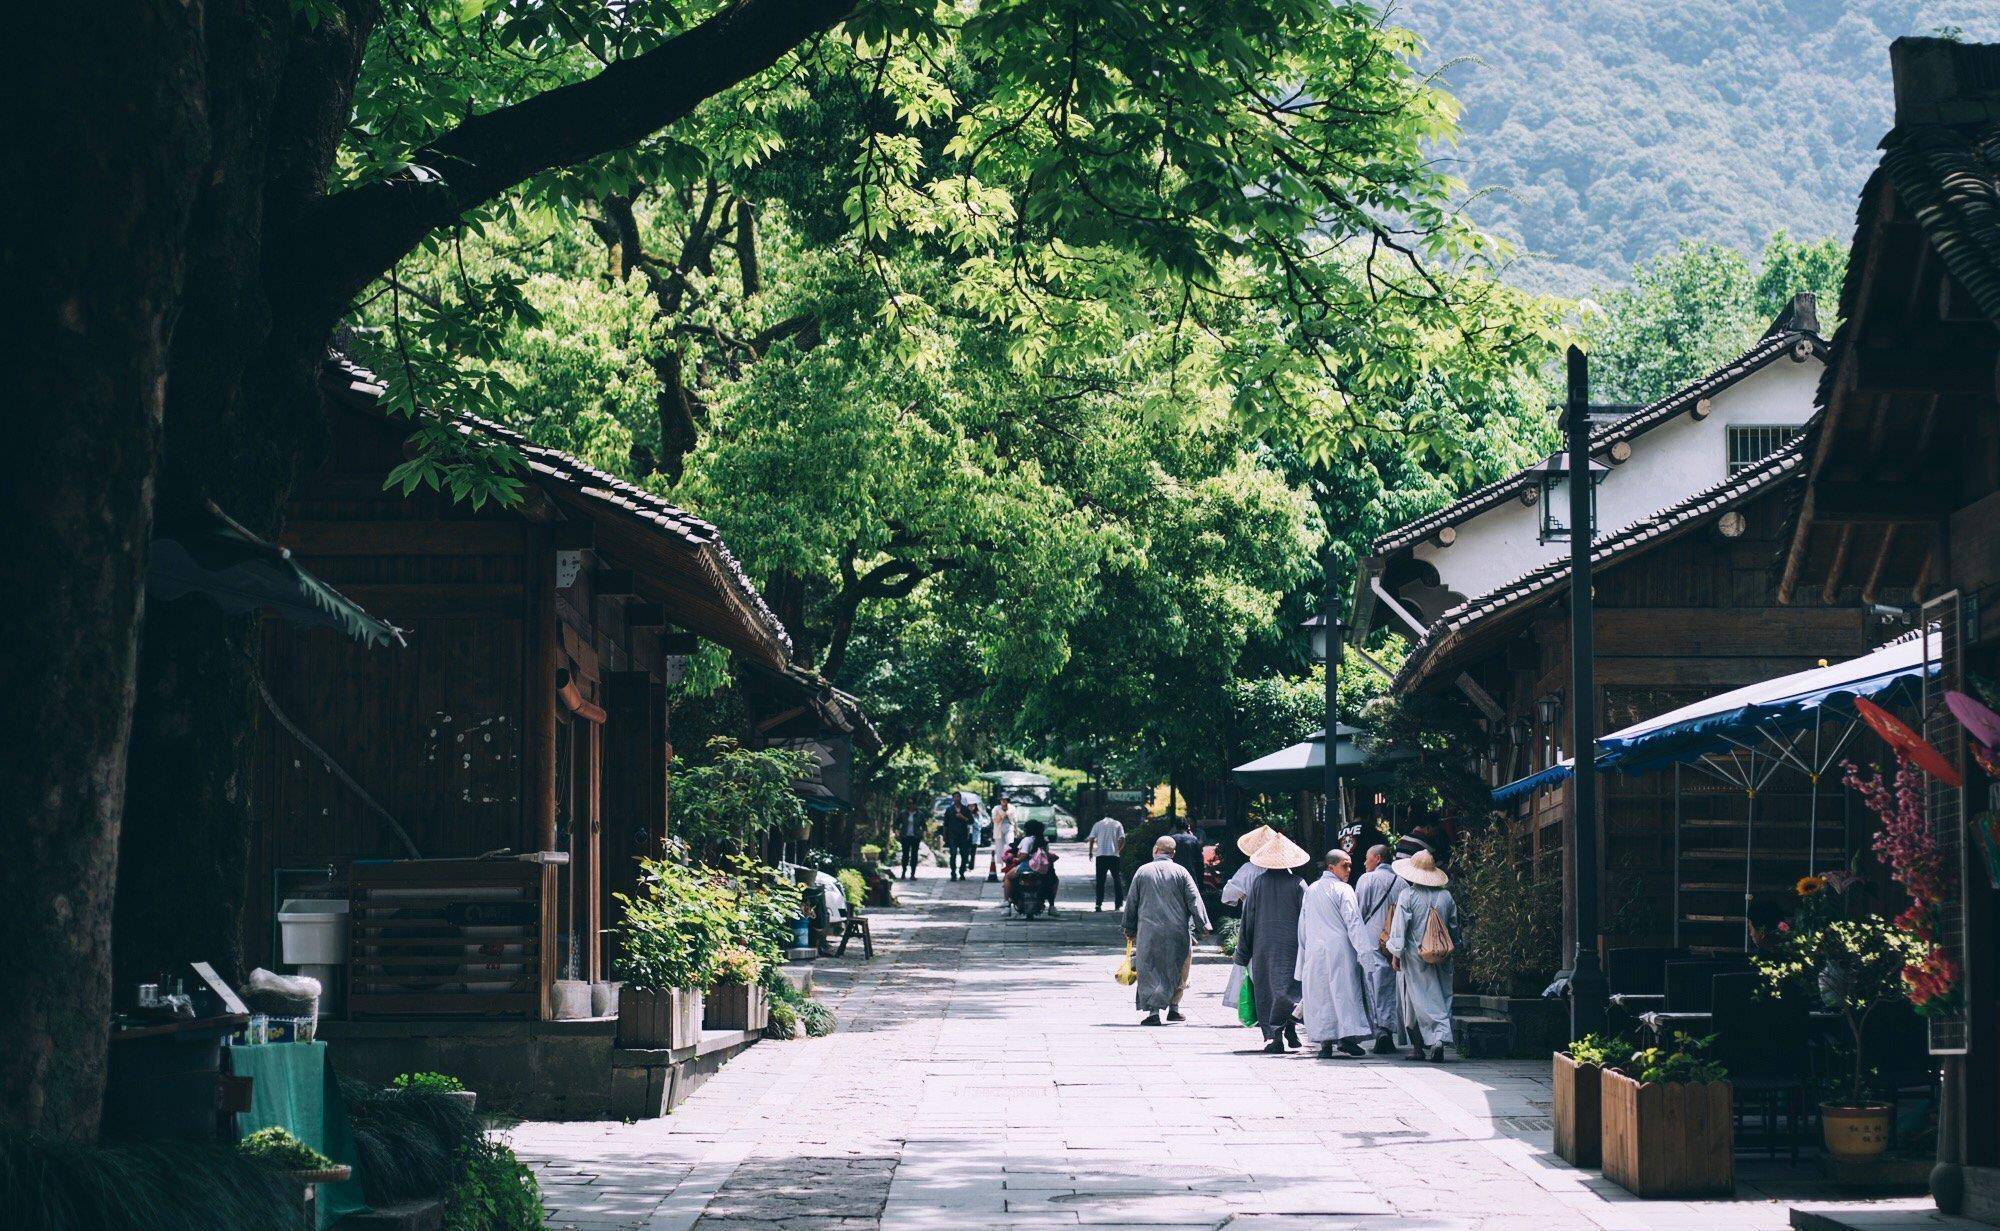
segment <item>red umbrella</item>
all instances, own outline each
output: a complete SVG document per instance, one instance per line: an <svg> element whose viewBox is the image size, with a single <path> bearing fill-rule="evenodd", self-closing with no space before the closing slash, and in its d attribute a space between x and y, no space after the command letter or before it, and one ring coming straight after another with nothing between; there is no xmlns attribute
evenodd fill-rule
<svg viewBox="0 0 2000 1231"><path fill-rule="evenodd" d="M1874 730L1896 753L1900 759L1906 759L1948 786L1956 788L1962 785L1962 778L1936 749L1902 721L1868 700L1857 698L1853 703L1856 714Z"/></svg>

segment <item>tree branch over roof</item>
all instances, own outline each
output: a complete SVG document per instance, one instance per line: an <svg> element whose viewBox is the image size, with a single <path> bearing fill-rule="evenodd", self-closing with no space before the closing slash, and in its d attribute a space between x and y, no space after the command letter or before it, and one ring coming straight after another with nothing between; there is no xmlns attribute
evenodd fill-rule
<svg viewBox="0 0 2000 1231"><path fill-rule="evenodd" d="M370 281L384 274L432 232L534 175L629 146L690 114L703 100L771 66L806 39L839 23L853 8L856 0L740 0L650 52L613 64L594 76L470 118L414 152L405 170L335 193L301 212L286 251L291 265L277 280L297 287L307 308L333 320Z"/></svg>

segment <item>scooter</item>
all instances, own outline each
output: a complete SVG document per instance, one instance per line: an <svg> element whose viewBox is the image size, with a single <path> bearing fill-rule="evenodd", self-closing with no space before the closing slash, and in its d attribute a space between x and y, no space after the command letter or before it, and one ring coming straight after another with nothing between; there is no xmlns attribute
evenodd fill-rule
<svg viewBox="0 0 2000 1231"><path fill-rule="evenodd" d="M1022 866L1014 874L1011 902L1017 918L1031 920L1038 917L1045 909L1053 908L1057 885L1053 869L1037 872Z"/></svg>

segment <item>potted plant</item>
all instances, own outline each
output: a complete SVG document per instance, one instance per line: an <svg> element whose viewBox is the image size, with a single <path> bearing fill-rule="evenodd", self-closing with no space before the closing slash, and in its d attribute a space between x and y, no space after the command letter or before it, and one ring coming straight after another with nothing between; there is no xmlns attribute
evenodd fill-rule
<svg viewBox="0 0 2000 1231"><path fill-rule="evenodd" d="M769 1022L768 1008L763 986L764 964L758 955L745 948L733 948L722 952L715 965L712 984L706 993L703 1024L708 1030L762 1031Z"/></svg>
<svg viewBox="0 0 2000 1231"><path fill-rule="evenodd" d="M1569 1044L1567 1049L1553 1053L1553 1142L1556 1153L1575 1167L1598 1166L1601 1156L1601 1074L1606 1067L1631 1054L1631 1044L1593 1032Z"/></svg>
<svg viewBox="0 0 2000 1231"><path fill-rule="evenodd" d="M638 892L613 895L622 907L618 969L624 985L620 1000L617 1031L619 1047L680 1050L698 1044L703 1018L703 989L712 981L716 959L736 934L737 910L733 898L714 873L676 858L686 852L676 849L667 858L642 860Z"/></svg>
<svg viewBox="0 0 2000 1231"><path fill-rule="evenodd" d="M1923 940L1876 917L1853 920L1825 916L1823 911L1804 911L1782 926L1774 946L1755 962L1773 994L1808 994L1843 1019L1851 1061L1832 1097L1820 1105L1824 1147L1836 1162L1866 1162L1880 1157L1887 1147L1891 1106L1871 1097L1865 1027L1874 1010L1905 997L1905 970L1922 962L1926 949ZM1801 898L1832 898L1821 878L1808 878L1799 885Z"/></svg>
<svg viewBox="0 0 2000 1231"><path fill-rule="evenodd" d="M257 1130L247 1135L237 1143L237 1150L248 1159L283 1173L302 1185L344 1182L352 1177L352 1166L338 1163L300 1140L285 1128L273 1126Z"/></svg>
<svg viewBox="0 0 2000 1231"><path fill-rule="evenodd" d="M467 1089L459 1079L450 1075L434 1072L400 1073L391 1083L393 1089L405 1091L414 1090L435 1093L462 1105L468 1112L476 1111L478 1092Z"/></svg>
<svg viewBox="0 0 2000 1231"><path fill-rule="evenodd" d="M1702 1056L1711 1040L1695 1040L1678 1033L1669 1046L1639 1049L1618 1068L1606 1068L1601 1076L1600 1149L1604 1176L1642 1198L1723 1196L1734 1193L1732 1093L1724 1067Z"/></svg>

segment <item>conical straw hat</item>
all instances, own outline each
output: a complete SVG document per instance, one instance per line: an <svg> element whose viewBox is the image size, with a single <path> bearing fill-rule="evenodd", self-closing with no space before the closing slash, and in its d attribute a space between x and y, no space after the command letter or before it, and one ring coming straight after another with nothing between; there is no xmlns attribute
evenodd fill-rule
<svg viewBox="0 0 2000 1231"><path fill-rule="evenodd" d="M1428 887L1443 887L1449 883L1449 876L1436 866L1434 856L1429 849L1420 849L1410 856L1394 861L1392 868L1396 875L1413 884Z"/></svg>
<svg viewBox="0 0 2000 1231"><path fill-rule="evenodd" d="M1276 833L1269 825L1261 825L1240 836L1237 842L1240 852L1247 856L1253 856L1258 848Z"/></svg>
<svg viewBox="0 0 2000 1231"><path fill-rule="evenodd" d="M1308 853L1285 835L1273 830L1270 837L1250 854L1250 862L1265 869L1288 869L1305 864L1310 858Z"/></svg>

